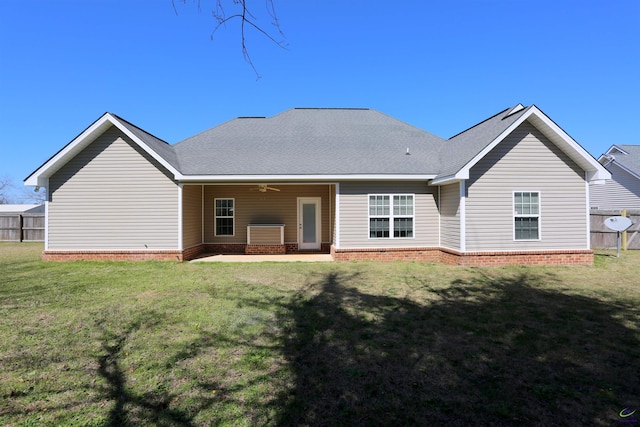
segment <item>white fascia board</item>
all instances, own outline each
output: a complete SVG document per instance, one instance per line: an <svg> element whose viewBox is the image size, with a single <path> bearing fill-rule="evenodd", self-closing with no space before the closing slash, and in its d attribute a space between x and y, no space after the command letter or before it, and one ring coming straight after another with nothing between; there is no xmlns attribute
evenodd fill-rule
<svg viewBox="0 0 640 427"><path fill-rule="evenodd" d="M519 126L525 121L532 117L538 120L558 136L563 145L558 147L565 152L588 173L589 181L595 180L610 179L611 175L605 168L572 138L553 121L534 105L532 105L529 110L505 130L481 151L470 161L454 175L452 180L464 180L469 178L470 169L474 166ZM573 155L572 157L571 152L578 156L579 162ZM553 141L553 143L557 145L558 140ZM544 129L538 129L544 133ZM531 123L535 126L538 127L535 123Z"/></svg>
<svg viewBox="0 0 640 427"><path fill-rule="evenodd" d="M605 154L611 154L614 150L626 155L630 154L617 145L614 144L609 148Z"/></svg>
<svg viewBox="0 0 640 427"><path fill-rule="evenodd" d="M589 181L596 180L611 179L611 174L592 156L579 144L552 120L542 112L534 105L531 109L525 116L527 118L533 115L556 134L561 138L561 142L565 144L566 147L558 146L563 151L588 173L587 176ZM572 154L573 153L578 156L577 160Z"/></svg>
<svg viewBox="0 0 640 427"><path fill-rule="evenodd" d="M453 175L451 181L465 180L469 179L470 169L474 166L519 126L530 116L533 110L534 106L532 106L527 113L524 114L497 137L466 164L466 165Z"/></svg>
<svg viewBox="0 0 640 427"><path fill-rule="evenodd" d="M261 181L285 182L290 181L294 182L315 181L323 180L332 182L341 181L361 181L365 180L380 181L425 181L433 179L437 175L402 175L366 174L334 175L304 175L299 175L181 175L177 176L178 180L183 183L195 182L200 183L206 183L211 182L215 183L238 182L246 182L251 183Z"/></svg>
<svg viewBox="0 0 640 427"><path fill-rule="evenodd" d="M615 155L611 154L613 151L617 151L622 153L626 155L628 155L628 153L620 148L614 144L604 153L597 158L597 161L606 167L608 164L615 160Z"/></svg>
<svg viewBox="0 0 640 427"><path fill-rule="evenodd" d="M433 186L445 185L462 181L468 179L468 175L467 173L467 177L460 177L459 178L457 174L453 175L450 175L434 179L430 181L428 185Z"/></svg>
<svg viewBox="0 0 640 427"><path fill-rule="evenodd" d="M79 152L95 139L94 134L102 130L107 122L111 122L110 115L106 113L65 146L24 180L25 186L40 186L44 187L45 180L65 164Z"/></svg>
<svg viewBox="0 0 640 427"><path fill-rule="evenodd" d="M599 163L600 163L605 167L606 167L613 162L614 159L613 156L611 156L607 154L603 154L597 159Z"/></svg>
<svg viewBox="0 0 640 427"><path fill-rule="evenodd" d="M44 203L44 250L47 251L49 250L49 186L48 182L49 180L47 177L47 186L45 187L47 192L47 198Z"/></svg>
<svg viewBox="0 0 640 427"><path fill-rule="evenodd" d="M24 181L25 186L45 186L46 179L52 175L91 143L105 131L109 125L113 125L126 135L147 153L161 164L177 177L180 173L169 164L165 160L152 150L142 141L121 124L119 120L109 113L106 113L97 120L47 161L28 177Z"/></svg>
<svg viewBox="0 0 640 427"><path fill-rule="evenodd" d="M334 244L336 249L341 249L341 219L340 212L341 204L340 206L341 201L340 197L341 195L340 188L340 184L339 182L335 184L335 203L334 207L335 211L334 216Z"/></svg>
<svg viewBox="0 0 640 427"><path fill-rule="evenodd" d="M615 160L614 160L607 164L609 165L613 165L624 171L628 173L637 179L640 179L640 175L637 173L629 169L625 166L623 165L619 162Z"/></svg>
<svg viewBox="0 0 640 427"><path fill-rule="evenodd" d="M591 235L591 223L590 219L591 213L590 214L591 207L590 192L589 183L586 171L585 173L585 193L586 197L585 210L586 210L585 215L585 226L586 231L585 236L586 249L590 249Z"/></svg>
<svg viewBox="0 0 640 427"><path fill-rule="evenodd" d="M466 193L466 181L460 181L459 206L460 228L460 235L459 237L460 241L459 245L462 252L466 252L466 202L467 198Z"/></svg>
<svg viewBox="0 0 640 427"><path fill-rule="evenodd" d="M107 115L111 118L111 122L120 130L124 133L131 139L141 148L148 154L157 161L164 167L173 174L175 179L179 179L179 176L181 176L180 172L168 163L165 159L160 156L146 144L133 134L114 117L111 114L107 113Z"/></svg>

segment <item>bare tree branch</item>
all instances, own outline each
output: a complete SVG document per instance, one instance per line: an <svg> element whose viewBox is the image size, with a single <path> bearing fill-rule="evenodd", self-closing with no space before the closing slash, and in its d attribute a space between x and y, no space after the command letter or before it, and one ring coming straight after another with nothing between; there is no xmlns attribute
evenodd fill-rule
<svg viewBox="0 0 640 427"><path fill-rule="evenodd" d="M39 189L39 191L35 191L34 188L21 186L19 181L17 185L16 183L10 176L7 175L0 177L0 204L25 203L33 203L40 204L46 202L47 192L43 189Z"/></svg>
<svg viewBox="0 0 640 427"><path fill-rule="evenodd" d="M42 204L46 201L47 197L47 193L46 189L38 187L34 188L30 187L25 187L20 191L19 198L19 203L27 203Z"/></svg>
<svg viewBox="0 0 640 427"><path fill-rule="evenodd" d="M275 8L275 6L272 0L267 0L266 5L267 10L273 21L272 24L283 38L286 39L286 37L280 25L278 17ZM280 46L284 48L286 46Z"/></svg>
<svg viewBox="0 0 640 427"><path fill-rule="evenodd" d="M0 177L0 204L7 204L11 202L10 197L10 192L14 186L10 178L5 176L6 177Z"/></svg>
<svg viewBox="0 0 640 427"><path fill-rule="evenodd" d="M216 33L221 27L225 27L228 22L236 20L240 20L240 29L241 49L244 59L251 67L259 80L260 76L258 71L252 60L247 44L247 28L252 28L257 31L277 46L283 49L287 48L284 42L285 36L276 13L275 6L273 0L265 0L265 8L268 15L275 30L283 40L278 40L266 29L258 23L258 18L249 9L247 5L247 0L230 0L226 1L239 9L237 13L227 15L223 6L224 0L216 0L215 7L212 11L212 15L217 23L210 35L212 41ZM178 14L175 2L177 0L172 0L172 4L176 15ZM201 7L200 0L197 0L197 6L199 12ZM187 0L180 0L183 4L187 4Z"/></svg>

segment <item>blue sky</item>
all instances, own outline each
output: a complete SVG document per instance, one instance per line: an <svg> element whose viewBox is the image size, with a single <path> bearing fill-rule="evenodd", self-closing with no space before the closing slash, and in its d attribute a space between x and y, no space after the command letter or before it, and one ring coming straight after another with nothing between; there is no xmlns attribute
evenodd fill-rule
<svg viewBox="0 0 640 427"><path fill-rule="evenodd" d="M376 109L440 136L449 137L510 106L536 104L596 158L612 144L639 144L635 104L640 92L640 0L546 0L385 1L365 0L274 0L288 49L281 49L256 32L247 32L247 45L261 79L242 58L238 25L232 22L209 39L216 22L210 16L216 0L196 0L176 1L177 16L170 0L104 0L0 1L0 175L21 181L106 111L113 112L172 144L237 116L271 116L292 107L366 107ZM260 25L271 28L262 0L249 0Z"/></svg>

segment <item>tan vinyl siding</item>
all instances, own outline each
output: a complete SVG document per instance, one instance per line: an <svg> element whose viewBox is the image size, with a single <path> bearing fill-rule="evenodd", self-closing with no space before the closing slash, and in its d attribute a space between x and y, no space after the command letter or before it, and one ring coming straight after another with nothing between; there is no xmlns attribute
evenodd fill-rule
<svg viewBox="0 0 640 427"><path fill-rule="evenodd" d="M616 191L612 188L620 184L615 183L607 182L600 184L590 183L589 188L589 193L590 207L593 209L607 209L610 204L608 200L607 193L609 191ZM612 171L612 179L614 179L614 174ZM609 168L610 173L612 168Z"/></svg>
<svg viewBox="0 0 640 427"><path fill-rule="evenodd" d="M589 249L587 231L587 197L583 171L529 122L525 122L472 168L467 188L466 213L466 251L513 250ZM513 191L532 191L540 193L540 241L514 241Z"/></svg>
<svg viewBox="0 0 640 427"><path fill-rule="evenodd" d="M281 227L250 227L250 244L255 244L274 245L281 244Z"/></svg>
<svg viewBox="0 0 640 427"><path fill-rule="evenodd" d="M182 219L183 217L183 248L188 248L202 243L202 185L185 185L182 190L183 208Z"/></svg>
<svg viewBox="0 0 640 427"><path fill-rule="evenodd" d="M257 185L206 185L204 201L205 211L205 242L219 244L247 243L247 224L285 224L284 235L285 243L297 243L298 236L297 197L321 197L321 230L322 242L330 243L330 226L332 219L330 212L330 185L325 184L313 185L307 185L271 184L271 186L281 190L275 191L260 192ZM235 202L234 206L235 236L214 236L214 202L215 198L232 198Z"/></svg>
<svg viewBox="0 0 640 427"><path fill-rule="evenodd" d="M617 166L615 162L607 165L607 169L612 173L612 180L607 180L605 184L594 184L590 185L590 206L605 210L640 209L640 179Z"/></svg>
<svg viewBox="0 0 640 427"><path fill-rule="evenodd" d="M48 250L109 250L178 249L178 187L158 163L115 128L112 127L50 177L49 183L50 201L48 209L49 221Z"/></svg>
<svg viewBox="0 0 640 427"><path fill-rule="evenodd" d="M458 250L460 249L460 183L445 185L440 187L440 196L441 200L440 205L441 216L440 220L441 228L441 247Z"/></svg>
<svg viewBox="0 0 640 427"><path fill-rule="evenodd" d="M437 188L428 186L426 182L407 181L409 182L341 182L340 187L340 249L357 248L399 248L422 247L438 247L438 211L436 201ZM369 194L415 194L414 201L414 238L369 238Z"/></svg>
<svg viewBox="0 0 640 427"><path fill-rule="evenodd" d="M336 236L337 226L335 218L336 206L336 197L337 185L333 183L330 187L330 207L329 212L331 216L331 220L330 237L329 241L332 245L336 243Z"/></svg>

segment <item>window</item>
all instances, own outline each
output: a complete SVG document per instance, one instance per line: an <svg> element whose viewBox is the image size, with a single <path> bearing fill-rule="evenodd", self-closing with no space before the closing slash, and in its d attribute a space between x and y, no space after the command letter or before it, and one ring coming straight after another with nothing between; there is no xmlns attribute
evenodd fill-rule
<svg viewBox="0 0 640 427"><path fill-rule="evenodd" d="M234 199L215 199L215 236L234 236Z"/></svg>
<svg viewBox="0 0 640 427"><path fill-rule="evenodd" d="M413 238L414 205L414 195L369 195L369 238Z"/></svg>
<svg viewBox="0 0 640 427"><path fill-rule="evenodd" d="M540 197L538 192L514 192L514 240L538 240L540 237Z"/></svg>

